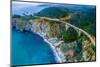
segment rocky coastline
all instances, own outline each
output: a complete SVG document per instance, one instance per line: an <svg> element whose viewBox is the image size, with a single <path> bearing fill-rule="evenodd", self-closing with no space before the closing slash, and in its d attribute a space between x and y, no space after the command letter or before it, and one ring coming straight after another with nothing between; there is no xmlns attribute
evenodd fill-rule
<svg viewBox="0 0 100 67"><path fill-rule="evenodd" d="M20 19L16 18L13 18L12 23L13 27L14 27L18 30L23 31L21 32L26 31L32 31L30 32L35 33L42 37L46 43L48 43L54 53L56 61L57 61L57 63L73 62L84 61L82 60L87 61L90 59L86 60L84 59L88 58L87 55L88 57L88 53L85 52L87 52L84 47L89 44L91 44L89 41L89 40L86 39L86 37L82 37L81 39L81 36L78 40L77 38L73 40L73 36L74 38L73 34L75 31L73 32L72 30L74 29L69 29L69 26L67 26L63 23L60 23L55 21L51 22L53 21L49 21L41 19L34 19L28 20L28 21L24 19L25 20L18 18ZM68 30L72 32L70 34L72 35L68 35L72 37L72 38L71 40L68 36L67 38L69 39L65 39L69 41L70 42L63 42L65 41L61 38L63 37L58 38L59 36L57 35L59 35L63 36L59 33L62 32L65 30ZM94 54L93 52L95 51L92 49L90 51L92 50L93 55ZM92 44L91 46L91 47L88 48L92 48ZM76 34L75 34L76 36L78 35ZM65 36L64 36L65 38L67 37ZM92 56L92 55L90 56L91 58ZM66 35L68 34L63 34Z"/></svg>
<svg viewBox="0 0 100 67"><path fill-rule="evenodd" d="M66 62L65 56L64 55L59 48L56 47L56 46L61 44L63 42L59 41L56 43L50 42L50 39L52 40L56 39L54 38L49 38L49 39L47 38L46 37L45 33L39 31L39 32L34 30L35 28L36 27L31 27L33 26L30 24L28 24L29 22L27 24L23 29L22 29L17 26L17 22L19 22L18 19L14 18L16 19L13 19L12 24L12 26L16 28L18 30L22 32L25 31L29 31L33 33L35 33L42 37L46 43L48 43L53 52L55 56L55 59L57 63L62 63ZM34 26L35 26L37 25L33 25ZM32 22L33 22L33 21L32 20Z"/></svg>

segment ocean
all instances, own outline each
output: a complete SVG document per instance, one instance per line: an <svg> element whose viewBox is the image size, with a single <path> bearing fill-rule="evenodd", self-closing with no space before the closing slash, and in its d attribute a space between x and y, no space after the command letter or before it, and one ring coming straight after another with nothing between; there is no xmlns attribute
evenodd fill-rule
<svg viewBox="0 0 100 67"><path fill-rule="evenodd" d="M55 57L53 52L48 43L46 43L43 39L43 38L38 35L34 33L25 31L26 32L21 32L15 29L13 29L12 32L12 44L11 48L12 46L11 64L14 65L21 65L34 64L32 65L41 64L47 64L56 63Z"/></svg>

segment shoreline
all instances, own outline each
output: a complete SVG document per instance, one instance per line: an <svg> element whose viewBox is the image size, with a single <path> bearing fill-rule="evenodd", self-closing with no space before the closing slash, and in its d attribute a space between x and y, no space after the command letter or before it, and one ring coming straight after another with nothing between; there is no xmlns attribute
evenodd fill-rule
<svg viewBox="0 0 100 67"><path fill-rule="evenodd" d="M64 55L61 54L63 53L59 50L56 50L58 49L43 36L45 35L42 35L42 34L38 32L33 32L35 33L42 37L46 43L48 43L53 52L55 56L55 59L57 63L62 63L66 62Z"/></svg>
<svg viewBox="0 0 100 67"><path fill-rule="evenodd" d="M55 57L56 63L62 63L66 62L66 60L63 54L59 48L56 48L56 46L57 44L60 45L57 43L53 44L46 38L45 39L45 34L42 32L36 32L32 31L32 29L29 31L32 33L34 33L38 35L43 38L44 41L49 44L50 47L53 52L53 53ZM22 30L19 31L24 32ZM59 40L58 42L60 42Z"/></svg>

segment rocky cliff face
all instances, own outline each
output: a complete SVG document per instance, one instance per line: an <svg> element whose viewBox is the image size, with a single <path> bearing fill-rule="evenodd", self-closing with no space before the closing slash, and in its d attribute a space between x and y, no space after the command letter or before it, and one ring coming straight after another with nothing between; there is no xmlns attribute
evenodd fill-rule
<svg viewBox="0 0 100 67"><path fill-rule="evenodd" d="M48 19L48 17L52 19L66 21L73 25L75 25L75 26L83 29L90 34L95 35L95 11L94 7L92 10L92 8L88 10L84 10L82 7L82 9L80 8L77 10L74 5L74 8L72 9L73 8L69 9L64 7L59 7L55 6L57 7L49 7L44 9L37 13L33 15L27 16L28 15L22 16L18 16L20 15L13 16L12 20L12 24L14 28L23 32L24 31L30 31L34 33L36 33L43 37L45 40L46 38L48 42L52 44L49 45L53 45L55 49L56 51L57 49L57 53L61 56L61 59L63 54L65 56L64 60L67 60L64 62L71 62L88 61L94 61L96 59L95 53L96 55L95 50L95 46L91 45L91 42L90 41L85 35L81 34L78 36L78 33L79 31L76 32L76 30L72 28L68 28L70 27L64 23L63 23L56 21L52 21L44 19L41 19L40 17L47 17ZM40 16L38 17L40 18L38 18L34 16ZM59 53L60 52L61 50L61 53Z"/></svg>
<svg viewBox="0 0 100 67"><path fill-rule="evenodd" d="M58 22L54 21L50 21L41 19L37 19L25 20L18 18L13 18L12 22L13 26L14 27L19 30L22 31L31 31L40 35L41 35L54 45L57 49L58 47L60 50L64 55L66 59L66 62L70 62L85 61L89 61L95 60L95 50L92 49L93 47L87 38L83 36L75 39L75 37L74 39L72 38L78 35L76 33L74 36L74 33L72 29L69 30L69 28L68 31L70 31L70 32L66 32L67 34L64 33L63 35L62 33L64 30L65 32L66 31L66 27L64 26L67 26L63 23ZM66 38L71 40L68 42L63 40L64 36L66 41ZM55 44L59 43L60 44L56 45ZM58 42L63 41L60 43ZM69 36L66 36L67 35ZM92 56L89 56L90 55ZM92 60L91 59L92 57Z"/></svg>
<svg viewBox="0 0 100 67"><path fill-rule="evenodd" d="M47 38L52 38L59 37L61 34L61 30L62 32L65 28L65 25L62 23L54 21L41 20L37 19L39 20L30 20L31 24L32 22L32 26L31 30L34 32L38 32L43 34L46 35Z"/></svg>
<svg viewBox="0 0 100 67"><path fill-rule="evenodd" d="M95 60L95 47L92 45L91 44L89 40L85 35L81 34L80 35L79 37L78 35L78 31L74 30L76 29L70 28L64 23L62 23L58 21L42 19L39 17L37 18L34 16L27 16L21 17L18 16L14 18L13 16L12 22L13 28L14 26L17 30L24 31L30 31L34 33L36 33L43 37L43 38L48 40L56 49L54 50L58 49L60 50L57 50L59 54L59 51L63 52L59 55L62 57L61 54L65 55L64 56L66 61L64 62L71 62L86 61L91 61ZM65 18L69 16L66 16L67 11L65 9L63 10L58 9L60 8L56 8L57 10L54 9L54 7L51 8L49 8L42 11L38 13L37 16L39 13L39 16L42 16L47 18L50 17L52 19L58 20L59 19L63 19L61 18L65 19L67 21L66 19ZM73 16L75 17L74 19L71 17L70 16L71 20L74 20L72 21L76 23L75 24L75 26L77 26L76 24L78 24L79 27L80 24L77 23L74 21L79 19L76 18L78 17ZM56 16L53 16L57 13L55 12L58 12ZM50 9L53 9L53 11L50 11ZM69 23L73 22L68 20L68 22L71 22ZM63 14L62 16L62 12L64 12ZM61 12L56 11L58 10ZM59 18L58 16L59 14ZM30 17L32 18L29 18Z"/></svg>

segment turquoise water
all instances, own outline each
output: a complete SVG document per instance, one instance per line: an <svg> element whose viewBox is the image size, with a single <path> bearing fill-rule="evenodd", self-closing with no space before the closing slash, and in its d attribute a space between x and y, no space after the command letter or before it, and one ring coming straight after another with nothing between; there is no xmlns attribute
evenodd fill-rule
<svg viewBox="0 0 100 67"><path fill-rule="evenodd" d="M12 65L20 65L35 64L45 64L56 63L55 58L53 57L55 57L50 47L47 43L43 41L43 38L36 34L34 34L30 32L21 32L14 29L12 31Z"/></svg>

